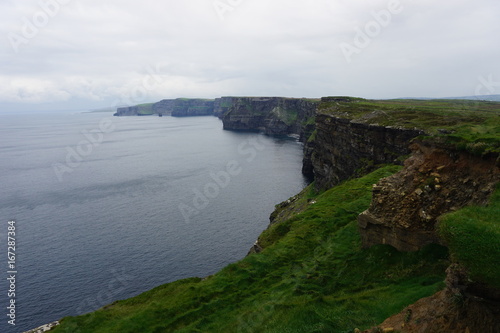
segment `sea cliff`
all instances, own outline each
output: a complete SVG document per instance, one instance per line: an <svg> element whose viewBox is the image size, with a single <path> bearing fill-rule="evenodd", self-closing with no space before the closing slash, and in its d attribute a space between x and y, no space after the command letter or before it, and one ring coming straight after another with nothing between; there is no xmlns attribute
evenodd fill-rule
<svg viewBox="0 0 500 333"><path fill-rule="evenodd" d="M178 99L165 99L155 103L149 103L126 107L122 107L118 108L114 116L140 116L157 115L161 114L163 115L180 117L187 116L205 116L214 114L214 100L200 99L176 98Z"/></svg>
<svg viewBox="0 0 500 333"><path fill-rule="evenodd" d="M294 134L298 136L303 140L311 133L310 126L314 124L314 118L316 110L318 104L318 100L308 99L301 99L277 97L233 97L229 106L222 115L223 127L226 130L243 131L259 131L269 135L287 135Z"/></svg>
<svg viewBox="0 0 500 333"><path fill-rule="evenodd" d="M327 97L320 100L292 99L273 97L223 97L214 101L214 113L221 119L226 130L260 131L272 135L299 135L304 143L304 173L314 177L314 182L300 193L278 205L270 218L270 225L260 236L247 257L208 277L187 279L164 285L130 299L116 302L96 312L84 316L64 318L54 332L107 332L286 332L381 332L500 332L500 230L497 223L500 210L500 103L469 101L370 100L348 97Z"/></svg>

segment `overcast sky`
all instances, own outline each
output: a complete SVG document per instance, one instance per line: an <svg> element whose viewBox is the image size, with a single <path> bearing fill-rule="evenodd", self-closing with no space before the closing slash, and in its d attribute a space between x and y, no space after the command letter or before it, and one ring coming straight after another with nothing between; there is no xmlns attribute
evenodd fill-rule
<svg viewBox="0 0 500 333"><path fill-rule="evenodd" d="M373 98L420 97L437 97L500 93L500 22L500 1L496 0L269 0L142 0L1 0L0 5L0 107L14 110L69 109L82 109L148 102L177 97L262 96L313 97L344 95Z"/></svg>

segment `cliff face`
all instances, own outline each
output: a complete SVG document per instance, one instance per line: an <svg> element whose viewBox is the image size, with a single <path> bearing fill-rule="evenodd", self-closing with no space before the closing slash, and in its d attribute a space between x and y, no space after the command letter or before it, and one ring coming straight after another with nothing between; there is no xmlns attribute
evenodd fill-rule
<svg viewBox="0 0 500 333"><path fill-rule="evenodd" d="M369 172L378 164L401 164L400 157L410 154L409 144L412 139L425 133L423 131L417 130L387 127L363 123L323 112L319 109L316 119L316 133L306 145L303 172L307 174L313 173L316 183L316 190L324 190L330 188L351 177ZM322 102L332 102L337 98L322 98ZM337 99L346 102L341 98Z"/></svg>
<svg viewBox="0 0 500 333"><path fill-rule="evenodd" d="M179 98L177 99L165 99L155 103L145 104L127 107L118 108L114 116L130 116L153 115L157 114L176 116L180 117L185 116L199 116L214 115L214 100L196 99L189 99Z"/></svg>
<svg viewBox="0 0 500 333"><path fill-rule="evenodd" d="M114 116L135 116L139 115L139 107L137 106L131 106L129 107L123 107L117 108L117 110Z"/></svg>
<svg viewBox="0 0 500 333"><path fill-rule="evenodd" d="M260 131L270 135L285 135L294 134L299 135L303 141L309 133L310 129L306 124L313 123L316 107L318 102L314 100L276 97L232 97L230 102L226 99L226 103L220 103L227 107L222 114L222 118L224 129L228 130L245 131Z"/></svg>
<svg viewBox="0 0 500 333"><path fill-rule="evenodd" d="M235 97L219 97L221 98L216 98L214 104L214 116L218 117L218 118L222 119L224 115L225 114L229 111L233 103L233 99L235 99Z"/></svg>
<svg viewBox="0 0 500 333"><path fill-rule="evenodd" d="M180 117L189 116L206 116L213 115L214 111L214 100L194 99L176 99L173 108L172 112L172 116Z"/></svg>
<svg viewBox="0 0 500 333"><path fill-rule="evenodd" d="M175 104L176 100L170 99L165 99L155 103L150 103L139 105L118 108L114 116L132 116L151 115L156 114L171 115Z"/></svg>
<svg viewBox="0 0 500 333"><path fill-rule="evenodd" d="M172 99L165 99L153 104L152 107L152 112L155 114L171 115L173 110L176 103L176 100Z"/></svg>

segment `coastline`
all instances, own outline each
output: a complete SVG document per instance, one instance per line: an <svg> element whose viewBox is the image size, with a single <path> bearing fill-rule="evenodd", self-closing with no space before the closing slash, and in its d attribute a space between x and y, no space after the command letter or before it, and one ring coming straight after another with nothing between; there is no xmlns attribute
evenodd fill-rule
<svg viewBox="0 0 500 333"><path fill-rule="evenodd" d="M22 333L41 333L49 331L54 327L59 325L60 324L59 321L56 321L54 322L40 326L34 329L29 330Z"/></svg>

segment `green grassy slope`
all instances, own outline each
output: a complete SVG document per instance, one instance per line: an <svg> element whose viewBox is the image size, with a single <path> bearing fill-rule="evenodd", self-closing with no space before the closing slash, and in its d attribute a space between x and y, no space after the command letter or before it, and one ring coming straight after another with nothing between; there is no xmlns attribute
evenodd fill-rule
<svg viewBox="0 0 500 333"><path fill-rule="evenodd" d="M439 229L442 236L447 241L454 260L462 264L469 270L471 278L478 282L482 282L500 289L500 187L499 185L491 197L489 205L485 207L473 206L466 207L458 211L446 215L442 217L439 225Z"/></svg>
<svg viewBox="0 0 500 333"><path fill-rule="evenodd" d="M260 238L266 249L225 268L216 274L205 279L193 278L166 284L127 300L119 301L96 312L82 316L64 318L61 324L54 332L88 333L107 332L293 332L351 332L355 327L366 328L376 324L419 299L432 294L443 287L444 271L449 263L447 249L437 246L430 246L421 251L413 253L400 253L388 246L381 245L362 250L356 221L357 215L368 207L371 199L371 186L380 179L397 171L399 167L387 166L364 177L346 182L321 194L313 194L311 188L306 190L295 200L285 221L271 226Z"/></svg>

